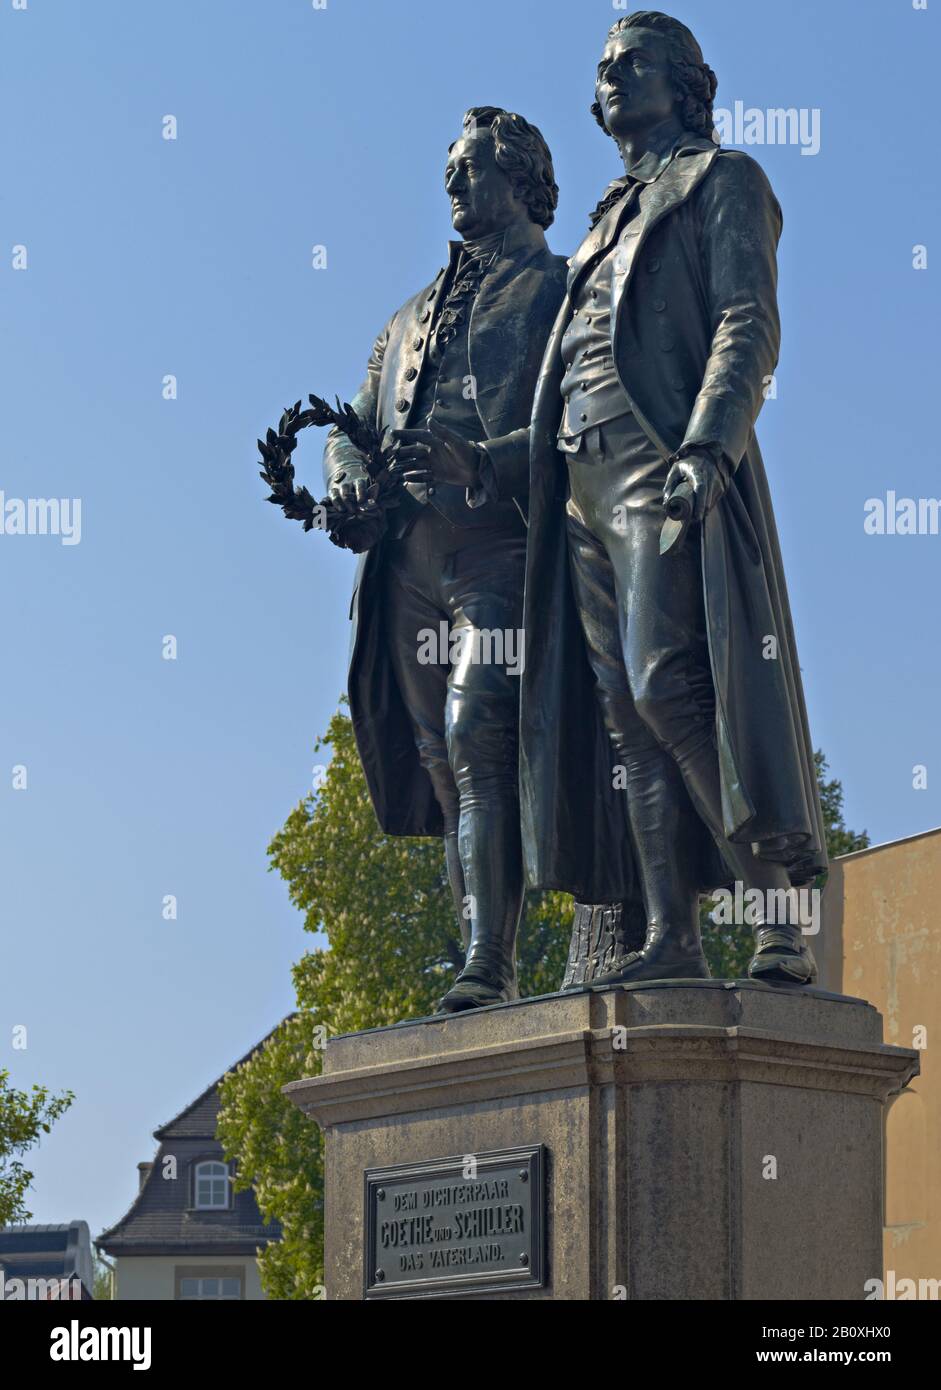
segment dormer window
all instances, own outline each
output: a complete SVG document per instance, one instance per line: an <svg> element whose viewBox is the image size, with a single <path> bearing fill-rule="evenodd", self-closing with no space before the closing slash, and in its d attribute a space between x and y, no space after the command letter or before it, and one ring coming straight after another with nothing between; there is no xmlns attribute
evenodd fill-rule
<svg viewBox="0 0 941 1390"><path fill-rule="evenodd" d="M194 1171L194 1207L199 1210L217 1210L228 1209L230 1204L230 1174L227 1165L218 1161L204 1161L197 1164Z"/></svg>

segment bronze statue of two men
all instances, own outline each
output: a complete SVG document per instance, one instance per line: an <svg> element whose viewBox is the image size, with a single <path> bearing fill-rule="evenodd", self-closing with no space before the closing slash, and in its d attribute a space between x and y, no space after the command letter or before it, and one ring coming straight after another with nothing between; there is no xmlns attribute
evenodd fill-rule
<svg viewBox="0 0 941 1390"><path fill-rule="evenodd" d="M717 81L688 28L662 13L642 10L613 25L598 64L593 115L618 148L625 171L605 191L570 262L549 252L545 238L558 198L550 153L539 131L518 115L486 106L472 109L448 155L444 181L456 233L446 268L395 313L377 339L354 408L389 439L405 472L405 493L382 540L361 558L354 597L349 693L355 734L380 827L390 835L441 835L467 960L439 1007L449 1013L516 998L515 939L526 887L563 889L583 904L614 904L643 925L636 945L591 979L594 985L709 976L698 928L700 895L737 883L771 896L811 881L826 865L823 827L793 631L770 498L754 426L777 360L776 252L782 214L767 179L754 159L716 144L711 116ZM797 923L767 917L758 922L750 976L773 983L811 984L816 970ZM332 431L324 457L329 496L350 508L365 506L366 475L348 439ZM660 553L665 505L683 488L692 521L681 543Z"/></svg>

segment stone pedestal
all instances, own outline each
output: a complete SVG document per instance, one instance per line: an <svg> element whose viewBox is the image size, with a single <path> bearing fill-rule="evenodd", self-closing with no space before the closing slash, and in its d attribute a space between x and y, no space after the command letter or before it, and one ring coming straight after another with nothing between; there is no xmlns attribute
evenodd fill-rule
<svg viewBox="0 0 941 1390"><path fill-rule="evenodd" d="M480 1298L615 1299L864 1299L864 1282L882 1274L883 1103L918 1071L918 1053L883 1044L880 1013L863 1001L816 990L777 989L749 982L695 981L654 983L553 996L339 1037L327 1042L323 1076L291 1083L285 1092L326 1131L326 1295L331 1299L420 1295L431 1265L454 1260L450 1295ZM503 1261L502 1286L460 1264L463 1244ZM425 1171L436 1172L438 1212L420 1225L424 1189L408 1189ZM402 1261L422 1270L416 1285L393 1286ZM365 1209L371 1199L378 1234L367 1262ZM542 1265L518 1251L524 1227ZM489 1187L467 1187L490 1173L505 1175ZM501 1168L487 1154L518 1150ZM545 1232L528 1230L545 1213Z"/></svg>

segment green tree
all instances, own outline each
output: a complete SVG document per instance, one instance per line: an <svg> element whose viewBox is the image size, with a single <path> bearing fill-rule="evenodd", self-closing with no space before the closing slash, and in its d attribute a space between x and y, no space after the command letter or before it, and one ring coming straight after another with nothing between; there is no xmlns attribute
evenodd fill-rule
<svg viewBox="0 0 941 1390"><path fill-rule="evenodd" d="M0 1228L15 1222L28 1222L33 1215L25 1206L26 1194L33 1180L33 1173L24 1166L20 1157L36 1145L43 1134L48 1134L56 1120L69 1108L75 1096L70 1090L54 1097L45 1087L34 1085L30 1091L20 1091L10 1087L8 1070L0 1069Z"/></svg>
<svg viewBox="0 0 941 1390"><path fill-rule="evenodd" d="M237 1162L237 1187L253 1186L264 1218L281 1222L284 1240L270 1244L259 1258L263 1282L269 1297L307 1299L322 1296L323 1164L321 1131L280 1093L287 1081L320 1073L324 1043L330 1036L429 1015L461 966L462 953L439 840L387 837L378 831L348 717L338 711L316 748L332 755L322 787L296 806L269 846L270 868L285 878L292 903L304 914L304 928L327 939L305 954L292 970L299 1011L286 1020L251 1058L223 1081L218 1134L228 1156ZM529 896L519 937L520 992L529 997L557 989L564 970L572 919L571 899L557 892ZM742 976L751 954L751 932L706 926L705 947L714 975L728 978ZM837 781L821 785L830 844L866 841L846 830L842 820L842 789ZM818 774L822 777L827 765L818 753Z"/></svg>
<svg viewBox="0 0 941 1390"><path fill-rule="evenodd" d="M108 1301L113 1299L114 1275L114 1266L97 1253L94 1258L93 1300L98 1301Z"/></svg>

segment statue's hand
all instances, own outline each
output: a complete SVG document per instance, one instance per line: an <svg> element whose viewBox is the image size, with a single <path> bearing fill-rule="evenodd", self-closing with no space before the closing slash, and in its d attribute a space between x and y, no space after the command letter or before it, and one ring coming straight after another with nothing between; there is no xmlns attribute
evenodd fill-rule
<svg viewBox="0 0 941 1390"><path fill-rule="evenodd" d="M357 507L367 503L367 491L372 483L365 466L353 463L348 465L334 475L328 490L328 498L334 504L352 511Z"/></svg>
<svg viewBox="0 0 941 1390"><path fill-rule="evenodd" d="M447 482L463 487L479 486L479 455L474 445L455 432L431 418L427 429L395 429L392 433L395 461L405 465L404 479L408 482Z"/></svg>
<svg viewBox="0 0 941 1390"><path fill-rule="evenodd" d="M724 474L708 451L690 453L673 464L668 473L664 487L663 502L666 507L675 489L685 482L693 489L693 522L701 522L724 494L727 484Z"/></svg>

